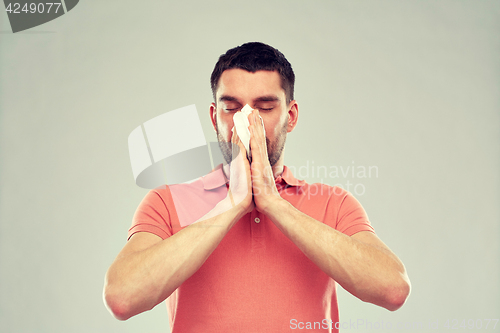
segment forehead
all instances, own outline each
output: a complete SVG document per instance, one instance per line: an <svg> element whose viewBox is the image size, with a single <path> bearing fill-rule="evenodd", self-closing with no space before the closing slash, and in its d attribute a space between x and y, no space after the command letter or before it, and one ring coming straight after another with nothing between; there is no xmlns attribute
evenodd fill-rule
<svg viewBox="0 0 500 333"><path fill-rule="evenodd" d="M281 85L281 77L277 71L267 71L261 70L252 73L242 69L230 69L223 72L220 78L218 88L216 94L218 98L221 94L244 98L254 98L271 94L284 98L285 92Z"/></svg>

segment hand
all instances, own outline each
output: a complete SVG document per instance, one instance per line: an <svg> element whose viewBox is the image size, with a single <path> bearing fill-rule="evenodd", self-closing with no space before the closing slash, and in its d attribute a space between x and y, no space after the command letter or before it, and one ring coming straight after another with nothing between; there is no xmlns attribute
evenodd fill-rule
<svg viewBox="0 0 500 333"><path fill-rule="evenodd" d="M231 139L232 147L232 160L229 166L230 170L229 175L230 180L229 183L228 197L231 202L232 207L237 206L241 209L241 216L253 210L254 206L252 198L252 185L250 169L250 165L247 156L246 149L236 133L236 129L235 128Z"/></svg>
<svg viewBox="0 0 500 333"><path fill-rule="evenodd" d="M258 110L254 109L248 118L250 125L250 145L252 153L251 173L252 177L252 188L255 206L259 212L265 213L275 200L280 200L282 199L276 187L275 181L272 169L269 162L267 151L266 139L264 125L263 121L259 114Z"/></svg>

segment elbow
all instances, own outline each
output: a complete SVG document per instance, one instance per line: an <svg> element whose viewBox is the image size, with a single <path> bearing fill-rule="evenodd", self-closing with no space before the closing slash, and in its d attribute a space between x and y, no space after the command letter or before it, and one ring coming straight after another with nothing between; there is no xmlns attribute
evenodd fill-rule
<svg viewBox="0 0 500 333"><path fill-rule="evenodd" d="M105 286L103 296L104 303L109 312L118 320L123 321L128 319L133 316L131 309L130 304L127 300L118 293L114 292L109 286Z"/></svg>
<svg viewBox="0 0 500 333"><path fill-rule="evenodd" d="M411 285L409 280L407 276L403 276L399 282L394 284L395 285L390 286L386 292L386 301L385 308L390 311L395 311L402 307L405 303L410 293L411 289Z"/></svg>

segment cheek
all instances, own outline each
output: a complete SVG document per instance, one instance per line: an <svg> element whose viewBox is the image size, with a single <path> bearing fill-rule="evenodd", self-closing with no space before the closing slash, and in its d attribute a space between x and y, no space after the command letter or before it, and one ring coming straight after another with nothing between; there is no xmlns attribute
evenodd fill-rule
<svg viewBox="0 0 500 333"><path fill-rule="evenodd" d="M217 124L219 132L219 133L226 141L230 141L231 139L232 134L233 122L232 118L226 117L228 119L226 119L222 117L218 117L217 120Z"/></svg>
<svg viewBox="0 0 500 333"><path fill-rule="evenodd" d="M271 141L281 135L282 129L283 127L286 123L286 119L282 120L284 121L277 121L271 124L270 123L269 129L270 129L274 130L272 132L268 132L267 128L269 128L266 126L265 125L266 131L266 135ZM269 134L272 133L273 137L271 138Z"/></svg>
<svg viewBox="0 0 500 333"><path fill-rule="evenodd" d="M264 118L264 123L266 131L266 135L268 139L272 142L274 138L276 138L281 135L283 128L283 126L286 126L288 122L288 115L286 112L282 111L279 115L274 114L273 117ZM270 137L272 134L272 138Z"/></svg>

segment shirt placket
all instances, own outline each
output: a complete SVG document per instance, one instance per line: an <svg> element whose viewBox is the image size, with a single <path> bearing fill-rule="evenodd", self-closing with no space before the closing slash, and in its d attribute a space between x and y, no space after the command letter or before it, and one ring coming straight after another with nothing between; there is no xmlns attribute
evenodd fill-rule
<svg viewBox="0 0 500 333"><path fill-rule="evenodd" d="M251 250L254 251L262 249L265 247L264 241L263 234L264 223L262 214L255 209L251 212L250 221L251 235L252 239L251 244Z"/></svg>

